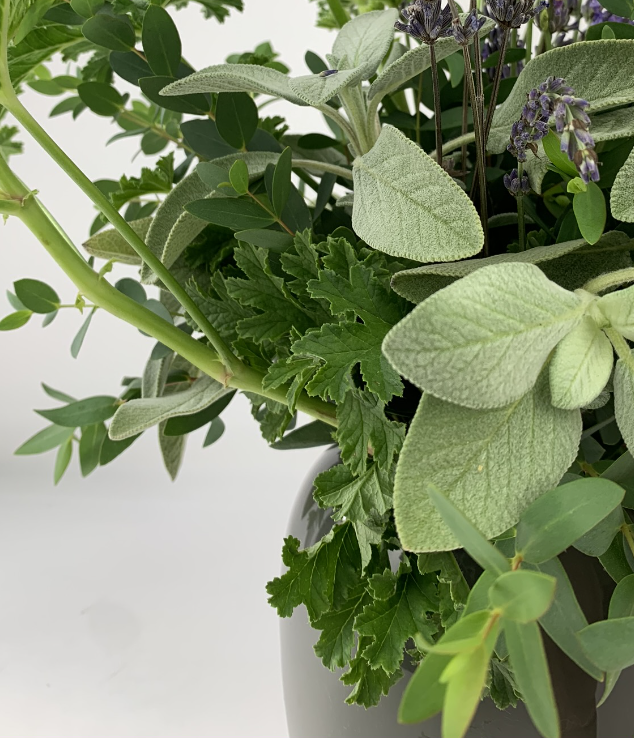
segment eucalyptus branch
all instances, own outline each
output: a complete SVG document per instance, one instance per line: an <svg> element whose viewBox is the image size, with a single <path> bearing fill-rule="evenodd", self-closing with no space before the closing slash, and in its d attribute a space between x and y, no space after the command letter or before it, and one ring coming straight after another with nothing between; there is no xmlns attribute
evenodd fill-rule
<svg viewBox="0 0 634 738"><path fill-rule="evenodd" d="M634 282L634 268L627 268L601 275L587 282L583 288L589 292L597 294L611 288L630 282Z"/></svg>
<svg viewBox="0 0 634 738"><path fill-rule="evenodd" d="M174 143L177 147L181 148L189 153L195 153L195 151L182 140L170 135L165 129L157 125L149 123L133 113L133 112L126 110L122 110L117 116L126 119L133 123L143 126L154 133L168 141Z"/></svg>
<svg viewBox="0 0 634 738"><path fill-rule="evenodd" d="M435 136L437 164L442 167L443 158L442 147L442 125L441 116L442 112L440 96L439 82L435 46L432 42L429 46L434 104ZM420 100L418 100L417 121L420 115ZM417 125L417 135L420 136Z"/></svg>
<svg viewBox="0 0 634 738"><path fill-rule="evenodd" d="M19 212L14 212L30 230L84 296L97 306L148 334L173 350L203 372L226 386L251 392L287 405L285 388L263 390L262 384L265 373L244 365L239 375L229 373L217 353L211 348L190 336L125 295L111 285L88 265L78 252L69 245L38 200L11 171L4 160L0 156L0 186L5 194L10 194L12 204L18 204ZM297 409L332 426L337 426L335 405L310 397L304 391L297 405Z"/></svg>
<svg viewBox="0 0 634 738"><path fill-rule="evenodd" d="M318 161L307 159L293 159L292 164L292 168L312 170L319 172L328 172L351 181L353 180L353 175L352 171L343 167L325 162Z"/></svg>

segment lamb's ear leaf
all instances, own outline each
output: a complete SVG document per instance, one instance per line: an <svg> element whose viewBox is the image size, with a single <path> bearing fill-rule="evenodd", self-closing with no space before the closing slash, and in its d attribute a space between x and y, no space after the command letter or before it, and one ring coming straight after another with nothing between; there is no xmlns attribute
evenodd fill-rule
<svg viewBox="0 0 634 738"><path fill-rule="evenodd" d="M615 179L610 196L610 206L612 214L617 220L628 222L634 222L634 149L628 157L625 163L619 171Z"/></svg>
<svg viewBox="0 0 634 738"><path fill-rule="evenodd" d="M634 354L631 353L627 360L620 358L616 363L613 381L614 385L614 400L616 421L625 442L629 448L634 448L634 412Z"/></svg>
<svg viewBox="0 0 634 738"><path fill-rule="evenodd" d="M86 241L83 245L86 251L92 256L125 264L141 265L142 261L136 252L120 234L114 229L108 229L97 233ZM133 230L144 240L152 223L152 216L129 222Z"/></svg>
<svg viewBox="0 0 634 738"><path fill-rule="evenodd" d="M514 402L532 388L552 350L582 319L586 307L579 297L550 281L539 268L530 264L508 263L490 266L477 271L437 292L420 304L387 334L383 347L384 352L397 371L422 389L450 402L473 408L499 408Z"/></svg>
<svg viewBox="0 0 634 738"><path fill-rule="evenodd" d="M474 410L447 403L425 394L408 433L397 466L394 502L397 527L404 549L420 552L450 550L461 545L442 519L429 498L427 485L431 482L444 492L449 491L449 499L468 515L470 521L488 539L500 534L516 524L524 510L540 495L555 486L576 457L581 431L580 410L566 411L552 407L548 386L548 377L543 375L534 388L519 400L504 408L493 410ZM509 453L509 449L521 449L521 453Z"/></svg>
<svg viewBox="0 0 634 738"><path fill-rule="evenodd" d="M597 303L599 309L606 319L609 324L626 338L634 341L634 285L627 288L601 296Z"/></svg>
<svg viewBox="0 0 634 738"><path fill-rule="evenodd" d="M614 361L613 348L608 338L591 316L584 316L582 320L557 346L549 367L551 393L553 404L561 409L573 409L587 406L599 395L609 380Z"/></svg>
<svg viewBox="0 0 634 738"><path fill-rule="evenodd" d="M483 233L478 214L465 192L419 147L396 128L386 124L371 152L355 160L353 170L354 184L353 225L356 233L372 247L389 254L422 262L455 260L475 255L483 247Z"/></svg>
<svg viewBox="0 0 634 738"><path fill-rule="evenodd" d="M516 545L519 556L530 563L539 564L548 561L562 552L604 519L616 508L620 506L624 495L624 490L612 481L596 477L591 477L573 481L555 488L539 497L523 513L517 527Z"/></svg>
<svg viewBox="0 0 634 738"><path fill-rule="evenodd" d="M368 79L375 74L379 66L388 52L394 37L394 24L399 14L396 9L391 8L386 10L371 11L357 16L343 26L336 39L333 46L333 54L339 58L346 56L351 67L363 67L363 79Z"/></svg>
<svg viewBox="0 0 634 738"><path fill-rule="evenodd" d="M634 101L634 78L628 73L634 63L634 40L600 40L590 44L559 47L533 58L522 71L508 98L496 112L488 142L488 150L494 153L500 153L505 150L512 124L519 119L528 92L540 84L549 76L562 77L575 91L575 95L588 101L593 114Z"/></svg>
<svg viewBox="0 0 634 738"><path fill-rule="evenodd" d="M532 720L544 738L560 738L559 720L549 671L539 627L536 622L520 623L507 620L504 624L504 631L515 678Z"/></svg>
<svg viewBox="0 0 634 738"><path fill-rule="evenodd" d="M343 69L333 74L323 77L319 75L307 75L289 79L289 87L293 93L307 104L317 107L324 105L344 89L359 84L364 77L365 68L361 66L350 69Z"/></svg>

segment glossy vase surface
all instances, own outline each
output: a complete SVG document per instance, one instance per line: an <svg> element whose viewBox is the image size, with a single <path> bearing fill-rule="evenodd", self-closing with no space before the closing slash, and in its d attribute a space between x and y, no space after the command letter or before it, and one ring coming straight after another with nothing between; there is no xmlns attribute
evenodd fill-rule
<svg viewBox="0 0 634 738"><path fill-rule="evenodd" d="M367 710L356 705L346 705L345 700L351 689L339 681L340 672L326 670L312 649L320 634L309 625L306 611L302 605L291 618L281 620L281 648L283 683L289 738L441 738L441 724L440 715L418 725L398 725L397 720L398 706L411 673L405 669L405 675L380 702L378 706ZM562 655L551 642L548 649L562 722L562 738L634 738L634 720L630 706L634 688L634 666L624 672L610 697L602 707L595 711L592 697L602 689ZM321 472L338 463L338 448L332 448L325 451L309 473L299 493L290 518L288 533L299 539L303 548L313 545L330 530L332 523L329 513L317 506L312 497L313 480ZM475 718L467 734L467 738L540 738L523 705L503 711L498 710L490 699L481 702Z"/></svg>

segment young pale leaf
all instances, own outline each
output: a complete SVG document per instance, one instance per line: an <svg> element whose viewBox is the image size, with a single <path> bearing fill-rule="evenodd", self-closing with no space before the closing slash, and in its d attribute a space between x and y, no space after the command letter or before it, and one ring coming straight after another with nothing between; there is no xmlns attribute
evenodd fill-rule
<svg viewBox="0 0 634 738"><path fill-rule="evenodd" d="M334 97L346 88L358 85L364 78L365 70L363 66L350 69L344 69L330 75L323 77L319 75L308 75L290 79L288 84L291 92L305 103L318 108L324 106Z"/></svg>
<svg viewBox="0 0 634 738"><path fill-rule="evenodd" d="M462 189L419 147L397 129L385 124L376 144L369 153L355 160L353 169L354 185L353 226L357 234L372 247L389 254L408 258L417 261L451 261L474 255L482 249L483 234L478 215L471 201Z"/></svg>
<svg viewBox="0 0 634 738"><path fill-rule="evenodd" d="M58 425L74 428L87 426L96 423L102 422L113 416L117 408L117 398L109 396L97 396L73 402L65 406L48 410L35 410L40 415Z"/></svg>
<svg viewBox="0 0 634 738"><path fill-rule="evenodd" d="M47 284L38 280L30 279L21 279L14 283L14 289L17 297L26 309L35 313L44 314L50 313L55 311L59 308L60 300L56 292Z"/></svg>
<svg viewBox="0 0 634 738"><path fill-rule="evenodd" d="M74 434L74 429L62 426L52 425L39 432L29 439L15 451L15 455L33 455L47 452L65 443Z"/></svg>
<svg viewBox="0 0 634 738"><path fill-rule="evenodd" d="M430 483L427 488L428 495L447 525L459 541L461 545L482 568L497 574L501 574L510 570L510 565L508 561L482 534L450 501L437 487Z"/></svg>
<svg viewBox="0 0 634 738"><path fill-rule="evenodd" d="M625 163L619 171L614 181L610 196L610 206L612 214L617 220L628 222L634 222L634 149L628 157Z"/></svg>
<svg viewBox="0 0 634 738"><path fill-rule="evenodd" d="M571 482L555 488L540 497L524 511L517 526L516 545L518 554L529 563L539 564L552 559L584 535L605 518L621 503L625 491L613 482L597 477L590 477Z"/></svg>
<svg viewBox="0 0 634 738"><path fill-rule="evenodd" d="M617 361L613 378L614 388L614 409L617 423L625 442L630 448L634 448L634 354L630 353L625 361L622 357Z"/></svg>
<svg viewBox="0 0 634 738"><path fill-rule="evenodd" d="M503 618L521 623L526 623L540 619L549 610L555 595L556 579L548 575L526 570L518 570L502 574L492 585L489 591L490 606L501 609Z"/></svg>
<svg viewBox="0 0 634 738"><path fill-rule="evenodd" d="M542 140L542 144L545 152L551 162L561 171L571 177L575 178L578 176L578 172L574 164L561 149L561 142L559 138L553 131L549 131L547 135Z"/></svg>
<svg viewBox="0 0 634 738"><path fill-rule="evenodd" d="M266 94L281 98L301 106L308 105L305 101L296 95L289 86L289 78L284 74L274 69L257 65L245 64L222 64L208 67L172 83L162 90L161 94L165 96L183 95L201 93L245 92Z"/></svg>
<svg viewBox="0 0 634 738"><path fill-rule="evenodd" d="M609 340L591 316L585 315L581 321L557 346L549 367L550 385L553 405L562 409L573 409L587 406L599 395L609 380L614 360L613 349Z"/></svg>
<svg viewBox="0 0 634 738"><path fill-rule="evenodd" d="M374 75L387 53L394 38L394 24L399 15L397 9L387 9L367 12L357 16L343 26L336 38L333 47L333 55L340 59L345 56L350 67L363 67L363 79L368 79Z"/></svg>
<svg viewBox="0 0 634 738"><path fill-rule="evenodd" d="M146 59L154 74L176 77L180 66L182 49L180 37L176 26L169 13L162 7L155 5L150 5L147 9L143 20L142 41Z"/></svg>
<svg viewBox="0 0 634 738"><path fill-rule="evenodd" d="M408 433L398 463L395 484L395 515L400 538L405 549L419 552L454 549L460 544L444 523L428 496L426 485L430 482L449 494L450 498L488 539L497 536L516 524L525 508L540 495L557 484L576 456L581 432L580 411L562 411L552 406L546 376L541 378L535 388L510 406L496 410L472 410L447 403L425 394Z"/></svg>
<svg viewBox="0 0 634 738"><path fill-rule="evenodd" d="M591 624L578 633L578 637L584 650L597 667L607 672L621 670L634 664L634 616L628 616L601 621Z"/></svg>
<svg viewBox="0 0 634 738"><path fill-rule="evenodd" d="M602 236L605 226L607 214L605 199L603 192L595 182L589 182L586 186L585 191L575 193L573 200L573 208L579 229L582 235L589 244L595 244Z"/></svg>
<svg viewBox="0 0 634 738"><path fill-rule="evenodd" d="M500 408L516 401L533 387L551 351L582 319L585 306L579 297L548 280L538 267L529 264L513 263L486 267L439 291L420 304L387 335L383 345L384 352L399 373L427 392L442 399L470 408Z"/></svg>
<svg viewBox="0 0 634 738"><path fill-rule="evenodd" d="M79 450L80 465L82 476L86 477L99 466L100 460L101 450L104 440L107 435L107 431L104 423L98 423L82 428Z"/></svg>
<svg viewBox="0 0 634 738"><path fill-rule="evenodd" d="M559 738L560 732L558 715L549 671L539 627L536 622L520 623L509 620L504 623L504 632L516 681L532 720L544 738Z"/></svg>
<svg viewBox="0 0 634 738"><path fill-rule="evenodd" d="M33 314L33 312L29 310L20 310L6 316L0 320L0 331L6 331L15 330L21 328L29 321Z"/></svg>
<svg viewBox="0 0 634 738"><path fill-rule="evenodd" d="M54 473L54 484L57 485L62 478L68 467L72 458L73 440L71 437L59 447L55 462Z"/></svg>
<svg viewBox="0 0 634 738"><path fill-rule="evenodd" d="M597 304L600 310L613 328L614 328L626 338L634 341L634 286L632 286L600 297Z"/></svg>
<svg viewBox="0 0 634 738"><path fill-rule="evenodd" d="M244 149L252 138L258 126L258 110L256 104L248 94L241 92L219 93L216 109L216 124L218 131L224 140L236 149Z"/></svg>
<svg viewBox="0 0 634 738"><path fill-rule="evenodd" d="M153 397L130 401L120 406L112 421L109 430L111 440L122 440L150 427L158 424L170 418L198 413L206 408L222 396L230 391L222 386L218 381L204 375L194 383L189 389L161 397Z"/></svg>
<svg viewBox="0 0 634 738"><path fill-rule="evenodd" d="M83 245L84 249L91 255L106 260L110 260L125 264L138 265L142 264L141 258L121 235L114 229L109 229L100 232L88 239ZM153 220L152 216L129 222L133 230L145 241L149 229Z"/></svg>
<svg viewBox="0 0 634 738"><path fill-rule="evenodd" d="M272 444L271 447L278 450L290 450L302 448L309 448L326 445L330 445L334 444L333 437L334 428L318 420L315 420L288 433L281 439Z"/></svg>
<svg viewBox="0 0 634 738"><path fill-rule="evenodd" d="M492 650L482 644L476 649L456 655L447 667L440 679L447 678L447 683L442 718L442 732L443 738L463 738L476 712L485 685Z"/></svg>
<svg viewBox="0 0 634 738"><path fill-rule="evenodd" d="M126 15L118 15L101 13L88 19L82 26L82 33L87 39L97 45L114 51L123 52L131 51L135 47L136 38L135 31L131 21Z"/></svg>
<svg viewBox="0 0 634 738"><path fill-rule="evenodd" d="M593 114L634 101L634 81L628 71L634 63L634 40L601 40L588 44L559 47L533 58L522 71L508 98L494 116L491 132L488 142L488 150L494 153L500 153L505 150L512 124L519 118L528 93L540 84L549 76L562 77L575 91L575 95L588 101Z"/></svg>

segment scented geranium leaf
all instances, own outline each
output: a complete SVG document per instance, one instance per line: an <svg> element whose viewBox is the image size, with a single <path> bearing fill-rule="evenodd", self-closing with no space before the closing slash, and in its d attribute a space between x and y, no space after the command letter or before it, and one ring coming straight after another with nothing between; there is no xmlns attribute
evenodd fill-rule
<svg viewBox="0 0 634 738"><path fill-rule="evenodd" d="M602 672L588 659L575 634L588 625L587 621L580 606L568 577L558 558L554 558L538 565L524 563L523 567L548 575L556 580L555 596L550 608L539 619L540 625L561 650L581 668L596 680L601 681Z"/></svg>
<svg viewBox="0 0 634 738"><path fill-rule="evenodd" d="M381 668L372 668L362 653L365 647L372 640L368 638L360 638L357 650L357 654L350 664L350 669L341 676L342 684L355 687L346 699L346 703L350 705L356 704L365 707L366 709L377 705L383 695L387 695L392 686L401 679L403 673L400 669L389 675Z"/></svg>
<svg viewBox="0 0 634 738"><path fill-rule="evenodd" d="M588 44L559 47L533 58L523 69L509 96L494 116L487 149L495 154L505 150L512 124L519 119L528 92L539 85L549 76L562 77L575 91L575 95L589 101L591 114L630 103L634 100L634 82L628 72L630 64L634 64L634 40L602 40Z"/></svg>
<svg viewBox="0 0 634 738"><path fill-rule="evenodd" d="M248 307L244 307L227 293L226 281L220 273L216 271L211 280L210 285L213 291L203 290L193 278L187 285L188 293L219 333L225 338L232 340L237 338L236 325L242 320L254 315L254 311Z"/></svg>
<svg viewBox="0 0 634 738"><path fill-rule="evenodd" d="M292 345L292 352L298 356L315 358L324 362L307 385L308 393L341 402L348 390L353 388L351 369L359 363L363 378L369 390L386 403L393 395L402 395L403 387L399 374L392 368L382 352L381 345L386 332L384 327L376 324L368 325L356 322L345 322L338 324L323 324L319 330L310 331Z"/></svg>
<svg viewBox="0 0 634 738"><path fill-rule="evenodd" d="M376 144L370 152L355 160L353 170L354 184L353 226L357 235L374 248L394 256L406 257L415 261L451 261L474 255L482 249L483 234L477 212L465 192L419 147L396 128L385 124Z"/></svg>
<svg viewBox="0 0 634 738"><path fill-rule="evenodd" d="M230 391L215 380L206 376L199 378L188 390L159 397L148 397L137 400L132 400L120 406L109 428L109 435L112 440L121 440L134 435L150 427L158 424L170 418L197 413L204 409Z"/></svg>
<svg viewBox="0 0 634 738"><path fill-rule="evenodd" d="M298 105L307 105L305 101L291 90L288 77L282 73L274 69L257 65L245 64L222 64L208 67L170 84L161 91L161 95L168 96L201 93L244 92L261 93L281 98Z"/></svg>
<svg viewBox="0 0 634 738"><path fill-rule="evenodd" d="M291 92L305 103L315 107L324 106L334 97L347 87L356 86L364 79L366 69L362 66L356 68L340 70L333 74L327 76L311 75L300 76L289 80L289 85Z"/></svg>
<svg viewBox="0 0 634 738"><path fill-rule="evenodd" d="M387 9L368 12L357 16L343 26L334 43L332 53L339 59L345 56L350 67L362 67L364 71L363 78L368 79L374 75L389 50L394 38L394 24L400 15L396 9Z"/></svg>
<svg viewBox="0 0 634 738"><path fill-rule="evenodd" d="M555 595L556 579L546 574L522 570L518 570L505 573L498 577L489 590L490 603L492 607L501 609L503 617L517 622L524 623L537 620L543 616L551 606Z"/></svg>
<svg viewBox="0 0 634 738"><path fill-rule="evenodd" d="M379 544L385 527L381 522L392 505L392 484L387 474L374 465L367 471L356 477L344 465L338 465L319 475L315 481L314 498L322 508L334 508L333 519L338 520L348 520L353 524L357 536L363 569L369 564L371 556L371 544Z"/></svg>
<svg viewBox="0 0 634 738"><path fill-rule="evenodd" d="M319 542L309 549L299 550L300 542L291 536L285 539L282 558L289 571L266 584L270 604L276 609L281 617L290 617L294 609L303 603L306 607L312 623L328 611L343 605L359 582L359 553L353 528L348 522L337 526Z"/></svg>
<svg viewBox="0 0 634 738"><path fill-rule="evenodd" d="M599 309L605 317L610 325L614 328L626 338L634 341L634 286L601 296L597 303Z"/></svg>
<svg viewBox="0 0 634 738"><path fill-rule="evenodd" d="M553 404L562 409L573 409L587 406L599 395L609 380L614 360L613 349L609 340L591 316L584 316L581 322L557 345L549 367L551 395Z"/></svg>
<svg viewBox="0 0 634 738"><path fill-rule="evenodd" d="M436 630L436 626L424 614L436 608L426 592L433 579L431 575L422 576L416 569L401 564L395 594L387 599L377 599L365 607L355 621L355 628L361 636L371 637L372 641L365 646L361 652L372 668L382 668L386 674L391 674L398 670L403 659L403 649L408 639L420 632L428 641Z"/></svg>
<svg viewBox="0 0 634 738"><path fill-rule="evenodd" d="M337 408L338 426L336 436L341 452L342 460L350 469L353 474L359 474L365 470L369 450L372 454L373 460L380 469L389 470L397 453L401 450L405 436L405 428L403 424L388 420L385 415L385 404L369 392L356 389L348 392Z"/></svg>
<svg viewBox="0 0 634 738"><path fill-rule="evenodd" d="M417 565L421 573L437 572L439 596L440 601L439 606L442 627L448 628L454 624L462 615L470 593L469 587L454 555L448 552L440 552L429 554L419 554Z"/></svg>
<svg viewBox="0 0 634 738"><path fill-rule="evenodd" d="M610 206L612 214L617 220L628 222L634 222L634 149L623 166L619 171L616 177L611 191L610 200Z"/></svg>
<svg viewBox="0 0 634 738"><path fill-rule="evenodd" d="M142 168L140 177L129 177L124 175L120 180L118 189L109 193L110 198L115 207L120 208L130 201L148 195L169 193L172 187L174 172L174 159L173 154L160 158L155 168L151 169L147 167Z"/></svg>
<svg viewBox="0 0 634 738"><path fill-rule="evenodd" d="M559 738L559 719L542 639L537 623L533 622L523 624L507 620L504 624L504 631L509 651L510 660L518 686L532 720L544 738Z"/></svg>
<svg viewBox="0 0 634 738"><path fill-rule="evenodd" d="M34 69L58 53L84 40L80 30L56 23L34 28L24 39L14 45L9 46L7 53L9 71L12 83L16 87L29 76Z"/></svg>
<svg viewBox="0 0 634 738"><path fill-rule="evenodd" d="M83 243L83 247L91 256L120 263L138 266L142 264L141 258L121 235L114 229L109 229L96 234ZM129 224L137 234L145 241L153 220L152 216L141 219L129 222Z"/></svg>
<svg viewBox="0 0 634 738"><path fill-rule="evenodd" d="M630 352L629 357L617 359L613 380L614 388L614 401L616 421L625 442L630 448L634 448L634 353Z"/></svg>
<svg viewBox="0 0 634 738"><path fill-rule="evenodd" d="M355 639L353 624L356 617L371 600L370 596L367 592L365 586L361 584L351 592L349 598L336 610L330 610L312 623L313 628L321 631L320 637L314 648L316 655L321 659L324 666L332 671L338 668L344 668L351 662Z"/></svg>
<svg viewBox="0 0 634 738"><path fill-rule="evenodd" d="M513 527L530 503L557 483L576 457L581 431L580 411L563 411L552 406L546 375L542 376L533 390L512 404L496 410L473 410L450 404L424 394L400 455L396 474L394 503L397 528L404 549L418 552L450 550L460 544L443 521L429 497L427 486L430 482L445 494L486 538L491 538Z"/></svg>
<svg viewBox="0 0 634 738"><path fill-rule="evenodd" d="M383 347L384 352L398 371L420 388L442 399L472 408L499 408L514 402L533 387L551 351L582 319L586 305L578 296L549 281L536 265L515 263L486 267L439 291L420 304L387 335Z"/></svg>
<svg viewBox="0 0 634 738"><path fill-rule="evenodd" d="M238 332L242 337L251 338L258 343L267 340L277 340L294 328L302 333L314 324L311 318L295 301L290 294L282 278L274 275L270 269L267 251L243 242L235 251L236 262L248 279L244 279L232 277L227 280L227 290L230 296L239 301L241 305L249 306L260 311L257 315L241 320L238 326Z"/></svg>
<svg viewBox="0 0 634 738"><path fill-rule="evenodd" d="M555 488L544 494L532 503L522 514L517 527L516 546L519 555L529 563L539 564L551 559L566 549L604 519L621 504L625 491L612 481L596 477L591 477L573 481Z"/></svg>
<svg viewBox="0 0 634 738"><path fill-rule="evenodd" d="M591 624L578 633L578 637L584 650L592 661L600 669L607 672L621 670L634 664L634 616L612 618Z"/></svg>
<svg viewBox="0 0 634 738"><path fill-rule="evenodd" d="M420 303L442 288L447 286L458 279L466 276L484 267L493 265L518 262L522 263L537 264L555 259L582 248L586 243L584 239L578 239L573 241L532 248L522 252L498 254L488 258L440 264L432 264L401 271L395 274L392 280L392 286L395 292L414 303Z"/></svg>

